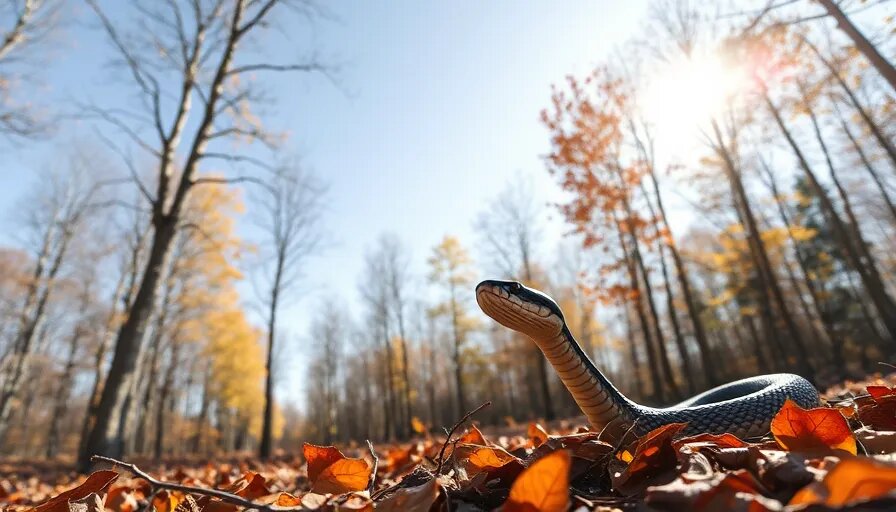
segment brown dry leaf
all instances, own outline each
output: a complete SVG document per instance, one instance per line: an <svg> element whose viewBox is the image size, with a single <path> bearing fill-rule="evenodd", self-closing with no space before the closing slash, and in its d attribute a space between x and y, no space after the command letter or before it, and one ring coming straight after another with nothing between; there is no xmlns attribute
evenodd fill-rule
<svg viewBox="0 0 896 512"><path fill-rule="evenodd" d="M764 496L761 491L762 486L747 470L738 470L725 474L718 474L712 480L691 480L683 476L666 485L650 487L647 492L646 501L651 507L666 510L689 510L701 512L719 511L740 512L761 512L782 510L783 506L778 502Z"/></svg>
<svg viewBox="0 0 896 512"><path fill-rule="evenodd" d="M892 394L892 389L881 386L868 386L869 392L874 388L883 388L883 390L876 390L872 396L870 401L860 401L857 412L858 417L863 424L879 430L885 430L892 431L896 430L896 394Z"/></svg>
<svg viewBox="0 0 896 512"><path fill-rule="evenodd" d="M610 462L611 478L614 488L624 495L632 495L643 491L652 481L655 477L662 475L675 468L677 461L676 451L672 445L672 439L687 425L684 423L672 423L657 428L650 432L639 440L629 465L621 466L625 463L619 458ZM669 478L662 483L669 482Z"/></svg>
<svg viewBox="0 0 896 512"><path fill-rule="evenodd" d="M119 485L110 489L105 501L107 507L118 512L135 512L139 507L138 501L135 495L135 491L132 487Z"/></svg>
<svg viewBox="0 0 896 512"><path fill-rule="evenodd" d="M823 407L806 410L802 408L794 402L788 399L771 422L771 430L775 439L782 448L790 451L813 452L824 452L834 449L843 450L855 455L857 450L855 438L845 419L837 409Z"/></svg>
<svg viewBox="0 0 896 512"><path fill-rule="evenodd" d="M747 444L734 435L729 433L717 434L711 434L705 433L676 440L673 443L673 447L677 450L686 445L692 448L697 449L705 447L720 449L725 448L742 448L748 446Z"/></svg>
<svg viewBox="0 0 896 512"><path fill-rule="evenodd" d="M376 504L376 510L386 512L428 512L439 496L439 486L435 478L419 486L401 488L385 499Z"/></svg>
<svg viewBox="0 0 896 512"><path fill-rule="evenodd" d="M474 425L472 425L459 440L459 443L468 444L487 446L488 444L480 430Z"/></svg>
<svg viewBox="0 0 896 512"><path fill-rule="evenodd" d="M273 503L273 505L281 507L296 507L302 505L301 499L289 493L281 492Z"/></svg>
<svg viewBox="0 0 896 512"><path fill-rule="evenodd" d="M509 496L502 508L504 512L565 512L569 507L570 502L569 493L569 473L571 465L571 457L568 451L558 450L537 460L520 474L512 485Z"/></svg>
<svg viewBox="0 0 896 512"><path fill-rule="evenodd" d="M896 396L896 388L892 388L885 386L871 385L866 388L869 395L875 400L888 396Z"/></svg>
<svg viewBox="0 0 896 512"><path fill-rule="evenodd" d="M254 500L272 493L268 488L265 479L261 474L250 472L243 476L248 482L244 487L235 493L240 496L249 500Z"/></svg>
<svg viewBox="0 0 896 512"><path fill-rule="evenodd" d="M856 458L845 458L834 466L820 482L815 482L797 492L790 501L789 505L821 504L838 507L881 497L893 493L896 488L896 467L879 463L867 458Z"/></svg>
<svg viewBox="0 0 896 512"><path fill-rule="evenodd" d="M68 502L80 500L91 494L100 492L104 490L118 478L118 473L110 470L102 470L93 473L80 485L68 491L62 493L41 504L34 508L34 512L69 512Z"/></svg>
<svg viewBox="0 0 896 512"><path fill-rule="evenodd" d="M323 470L314 481L311 490L318 493L342 494L366 489L370 480L372 469L365 460L344 458L335 462Z"/></svg>
<svg viewBox="0 0 896 512"><path fill-rule="evenodd" d="M152 504L156 512L173 512L177 507L180 500L171 493L166 490L160 490L152 499Z"/></svg>
<svg viewBox="0 0 896 512"><path fill-rule="evenodd" d="M69 512L105 512L105 497L97 493L92 493L78 500L70 501L68 503L68 508Z"/></svg>
<svg viewBox="0 0 896 512"><path fill-rule="evenodd" d="M307 464L308 479L314 483L323 470L337 461L347 458L335 447L331 446L319 446L308 443L303 443L303 454Z"/></svg>
<svg viewBox="0 0 896 512"><path fill-rule="evenodd" d="M527 430L527 437L528 437L532 447L537 448L548 440L548 435L544 428L540 425L536 423L529 423Z"/></svg>

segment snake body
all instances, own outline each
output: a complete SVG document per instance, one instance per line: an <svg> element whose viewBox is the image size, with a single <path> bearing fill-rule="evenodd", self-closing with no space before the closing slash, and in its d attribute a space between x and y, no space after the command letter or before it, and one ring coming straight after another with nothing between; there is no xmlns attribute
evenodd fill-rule
<svg viewBox="0 0 896 512"><path fill-rule="evenodd" d="M592 362L572 335L556 302L545 294L512 281L489 280L479 284L476 289L477 301L483 312L504 326L526 335L533 340L553 367L581 410L595 429L607 432L610 437L620 436L629 431L640 436L660 426L671 423L686 423L683 434L712 433L731 433L743 439L756 438L768 433L771 420L788 398L805 408L816 406L819 401L818 392L812 384L800 376L791 374L771 374L731 382L709 390L668 408L654 408L641 405L624 396Z"/></svg>

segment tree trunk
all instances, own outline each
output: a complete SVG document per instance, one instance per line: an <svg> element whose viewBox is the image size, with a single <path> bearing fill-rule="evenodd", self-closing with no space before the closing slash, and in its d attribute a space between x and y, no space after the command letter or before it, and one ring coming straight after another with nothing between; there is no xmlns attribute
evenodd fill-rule
<svg viewBox="0 0 896 512"><path fill-rule="evenodd" d="M117 336L113 359L97 410L95 423L88 436L84 453L78 462L78 469L86 472L90 466L90 455L101 454L113 457L120 457L123 450L124 444L119 434L119 424L124 420L125 406L136 371L144 333L153 309L160 278L167 262L170 245L175 233L175 219L164 217L157 222L145 271L128 316Z"/></svg>
<svg viewBox="0 0 896 512"><path fill-rule="evenodd" d="M176 340L172 338L171 360L162 385L159 390L159 394L156 405L156 428L153 455L155 461L160 461L163 452L164 444L165 427L166 423L165 418L165 408L169 401L173 385L173 379L179 363L179 353L180 343Z"/></svg>
<svg viewBox="0 0 896 512"><path fill-rule="evenodd" d="M635 333L630 316L630 308L625 304L624 309L626 323L628 344L629 350L628 355L631 366L631 370L630 374L634 376L634 385L637 398L643 400L647 398L644 388L643 379L641 375L641 366L638 357L637 345L635 342Z"/></svg>
<svg viewBox="0 0 896 512"><path fill-rule="evenodd" d="M834 0L816 0L825 8L829 15L835 19L838 28L842 31L852 40L856 47L869 61L896 92L896 69L861 32L850 20Z"/></svg>
<svg viewBox="0 0 896 512"><path fill-rule="evenodd" d="M797 263L803 276L803 283L808 291L816 314L823 327L825 332L833 347L842 342L836 332L835 326L831 322L822 305L822 301L819 295L818 286L815 282L809 269L803 251L789 228L793 224L784 204L773 173L764 160L760 158L760 163L769 179L769 184L782 222L787 228L788 237L794 248L794 252ZM811 323L812 315L808 314L808 309L804 299L800 293L799 298ZM799 290L795 278L790 270L791 278L794 282L795 289Z"/></svg>
<svg viewBox="0 0 896 512"><path fill-rule="evenodd" d="M76 326L73 334L70 339L69 346L69 350L62 376L60 377L59 384L56 390L54 403L50 418L50 428L47 436L45 456L48 460L55 458L59 451L60 445L60 422L66 415L67 408L76 364L76 356L79 342L82 336L83 332L80 326Z"/></svg>
<svg viewBox="0 0 896 512"><path fill-rule="evenodd" d="M665 253L665 248L658 223L654 226L658 236L657 245L659 252L659 259L666 299L667 315L670 320L673 330L674 340L682 362L684 379L687 385L688 394L693 395L697 392L696 375L692 368L685 340L679 323L672 285L668 272ZM651 217L655 222L658 218L651 201L642 186L646 201Z"/></svg>
<svg viewBox="0 0 896 512"><path fill-rule="evenodd" d="M538 385L538 391L541 396L543 408L543 416L546 421L551 421L555 419L556 415L553 404L549 387L548 374L548 362L539 349L534 343L528 343L531 353L535 359L534 360ZM533 284L534 278L528 252L523 246L521 252L523 265L524 277L528 284Z"/></svg>
<svg viewBox="0 0 896 512"><path fill-rule="evenodd" d="M272 449L272 431L274 398L273 393L273 362L277 312L280 292L280 287L285 259L285 254L278 253L277 265L274 280L272 285L269 315L267 329L267 351L265 363L265 372L264 408L261 440L259 447L259 456L263 459L269 459Z"/></svg>
<svg viewBox="0 0 896 512"><path fill-rule="evenodd" d="M829 71L834 79L843 90L852 106L859 114L879 144L886 152L893 166L896 166L896 147L863 105L843 76L837 66L830 60L824 57L818 48L807 39L803 38L803 42L810 48Z"/></svg>
<svg viewBox="0 0 896 512"><path fill-rule="evenodd" d="M44 263L50 256L50 240L54 231L51 226L44 241L32 279L20 323L20 330L14 344L13 368L0 387L0 442L4 438L9 424L13 400L18 393L22 380L28 374L28 365L36 333L43 319L55 280L58 274L73 233L71 224L62 227L49 268L44 276ZM68 218L67 223L76 222Z"/></svg>
<svg viewBox="0 0 896 512"><path fill-rule="evenodd" d="M462 374L461 345L462 341L460 335L458 321L458 305L456 299L456 292L453 282L450 287L450 303L452 318L452 330L454 341L454 351L453 358L454 360L455 382L458 398L456 411L458 420L464 416L467 412Z"/></svg>
<svg viewBox="0 0 896 512"><path fill-rule="evenodd" d="M896 222L896 206L891 198L884 182L876 168L872 164L861 145L853 134L838 108L838 115L843 132L847 137L860 159L864 167L871 177L884 200L890 214Z"/></svg>
<svg viewBox="0 0 896 512"><path fill-rule="evenodd" d="M649 373L651 381L652 399L665 402L666 395L659 368L658 360L649 323L643 305L636 265L630 252L621 226L615 218L616 224L616 230L624 255L629 281L629 286L633 293L634 297L631 301L634 305L645 343Z"/></svg>
<svg viewBox="0 0 896 512"><path fill-rule="evenodd" d="M682 259L673 235L660 190L651 151L647 150L640 138L637 138L637 143L645 160L649 162L648 173L652 186L657 206L665 233L662 240L669 249L676 271L676 275L693 329L705 378L710 387L716 386L722 383L721 379L711 358L709 345L703 321L700 317L700 312L697 306L691 286L687 268ZM649 195L645 192L645 198ZM631 126L634 132L634 125Z"/></svg>
<svg viewBox="0 0 896 512"><path fill-rule="evenodd" d="M801 334L790 313L774 272L763 241L745 189L731 155L724 144L722 134L715 119L712 124L718 145L717 150L725 162L725 168L739 212L747 228L750 252L760 278L761 286L769 301L759 300L760 310L768 322L772 319L768 302L774 303L785 324L798 353L798 363L807 379L814 381L814 370L809 362ZM783 347L772 322L766 327L783 354Z"/></svg>
<svg viewBox="0 0 896 512"><path fill-rule="evenodd" d="M820 201L821 206L826 213L836 235L854 269L859 275L887 330L892 342L896 344L896 304L885 290L881 279L873 260L863 262L847 231L844 223L835 209L831 200L815 175L784 122L778 110L766 93L763 97L765 102L794 153L800 166L808 179ZM853 233L858 239L862 236L858 233Z"/></svg>

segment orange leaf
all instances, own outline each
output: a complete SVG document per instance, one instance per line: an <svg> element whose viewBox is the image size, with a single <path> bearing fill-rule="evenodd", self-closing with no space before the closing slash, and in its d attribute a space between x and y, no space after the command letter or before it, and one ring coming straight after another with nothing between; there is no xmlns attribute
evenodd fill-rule
<svg viewBox="0 0 896 512"><path fill-rule="evenodd" d="M176 509L179 502L178 498L171 493L165 490L160 490L152 500L152 504L156 512L172 512Z"/></svg>
<svg viewBox="0 0 896 512"><path fill-rule="evenodd" d="M867 458L846 458L840 462L829 471L821 482L816 482L800 490L790 501L789 505L818 504L839 507L860 501L868 500L880 497L893 491L896 486L896 467L879 463Z"/></svg>
<svg viewBox="0 0 896 512"><path fill-rule="evenodd" d="M234 493L246 499L253 500L271 494L271 492L266 485L266 479L258 473L248 472L243 478L249 481L242 489Z"/></svg>
<svg viewBox="0 0 896 512"><path fill-rule="evenodd" d="M542 426L536 423L529 423L527 431L527 435L529 438L533 447L537 447L546 442L548 438L548 434Z"/></svg>
<svg viewBox="0 0 896 512"><path fill-rule="evenodd" d="M791 451L805 451L814 452L835 449L843 450L856 455L856 440L844 417L835 409L822 407L805 410L792 401L788 399L771 422L771 430L775 439L782 448Z"/></svg>
<svg viewBox="0 0 896 512"><path fill-rule="evenodd" d="M612 461L610 473L613 487L624 495L636 494L644 490L652 478L675 468L677 462L676 451L672 445L672 438L685 427L687 423L673 423L658 427L640 439L628 465L620 468L627 457L625 453L618 455L616 460Z"/></svg>
<svg viewBox="0 0 896 512"><path fill-rule="evenodd" d="M418 486L401 488L382 501L376 504L376 510L382 512L428 512L438 497L439 493L439 485L434 477L427 482Z"/></svg>
<svg viewBox="0 0 896 512"><path fill-rule="evenodd" d="M463 436L459 439L459 443L468 444L480 445L484 446L488 444L487 443L483 435L479 429L474 425L472 425Z"/></svg>
<svg viewBox="0 0 896 512"><path fill-rule="evenodd" d="M506 512L565 512L569 506L569 475L571 464L571 456L566 450L558 450L539 459L521 473L512 485L509 496L502 509Z"/></svg>
<svg viewBox="0 0 896 512"><path fill-rule="evenodd" d="M366 489L370 480L372 469L365 460L344 458L335 462L323 470L314 481L311 491L319 493L342 494Z"/></svg>
<svg viewBox="0 0 896 512"><path fill-rule="evenodd" d="M104 490L119 477L117 472L108 470L102 470L93 473L80 485L68 491L62 493L41 504L34 508L34 512L68 512L68 501L72 501L81 499L91 494Z"/></svg>
<svg viewBox="0 0 896 512"><path fill-rule="evenodd" d="M421 434L425 433L427 430L425 424L416 416L412 418L411 423L412 428L416 433Z"/></svg>
<svg viewBox="0 0 896 512"><path fill-rule="evenodd" d="M289 493L281 492L277 498L273 503L273 505L283 507L295 507L303 505L301 499Z"/></svg>
<svg viewBox="0 0 896 512"><path fill-rule="evenodd" d="M307 462L307 467L308 477L310 481L314 482L325 468L340 460L345 459L345 456L336 448L332 446L319 446L308 443L303 443L303 455Z"/></svg>
<svg viewBox="0 0 896 512"><path fill-rule="evenodd" d="M477 447L467 458L468 462L477 468L487 470L501 467L514 460L518 460L516 457L500 448L482 447Z"/></svg>

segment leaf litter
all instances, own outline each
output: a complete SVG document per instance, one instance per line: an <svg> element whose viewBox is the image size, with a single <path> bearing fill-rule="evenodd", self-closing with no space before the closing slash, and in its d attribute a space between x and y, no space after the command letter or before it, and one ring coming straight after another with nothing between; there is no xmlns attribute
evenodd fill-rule
<svg viewBox="0 0 896 512"><path fill-rule="evenodd" d="M423 432L410 442L372 447L303 445L301 457L281 457L267 462L249 458L190 463L113 466L85 476L12 462L0 463L0 506L9 511L62 512L231 512L252 508L265 512L300 510L335 511L547 511L681 510L733 512L863 510L896 510L896 376L876 377L862 383L848 382L827 392L827 406L806 410L788 401L773 420L770 434L759 440L741 440L731 434L680 436L684 424L668 424L624 445L613 444L585 426L529 424L516 435L490 435L489 429L470 425L461 431L471 412L450 431L448 439Z"/></svg>

